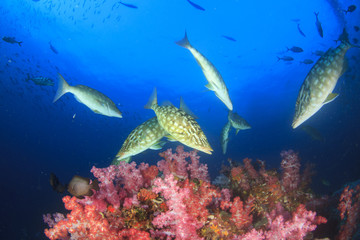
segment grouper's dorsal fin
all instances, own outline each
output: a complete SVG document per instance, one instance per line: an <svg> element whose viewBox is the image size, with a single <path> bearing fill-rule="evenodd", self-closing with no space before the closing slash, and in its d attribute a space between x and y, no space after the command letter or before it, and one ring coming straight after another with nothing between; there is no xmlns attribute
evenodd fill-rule
<svg viewBox="0 0 360 240"><path fill-rule="evenodd" d="M164 100L161 104L161 106L169 106L174 107L174 106L170 101L166 100L165 102Z"/></svg>
<svg viewBox="0 0 360 240"><path fill-rule="evenodd" d="M326 104L334 100L339 94L335 93L330 93L327 97L323 103L324 104Z"/></svg>
<svg viewBox="0 0 360 240"><path fill-rule="evenodd" d="M198 118L187 106L184 101L182 97L180 97L180 109L182 110L195 119L199 119Z"/></svg>
<svg viewBox="0 0 360 240"><path fill-rule="evenodd" d="M159 139L159 141L153 144L149 149L154 150L158 150L162 149L162 147L167 143L164 141L160 141Z"/></svg>

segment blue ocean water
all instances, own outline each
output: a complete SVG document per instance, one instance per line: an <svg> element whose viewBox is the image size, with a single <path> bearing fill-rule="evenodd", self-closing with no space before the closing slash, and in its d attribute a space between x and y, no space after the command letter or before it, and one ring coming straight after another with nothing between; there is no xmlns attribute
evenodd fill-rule
<svg viewBox="0 0 360 240"><path fill-rule="evenodd" d="M313 179L312 187L317 193L330 194L348 182L357 180L360 176L359 122L360 112L360 50L355 48L347 51L348 70L339 80L334 91L340 96L325 106L305 123L322 133L323 141L314 140L304 130L291 128L298 91L313 64L299 63L307 58L316 62L320 58L313 53L318 50L324 51L338 45L335 41L346 27L350 42L356 44L360 34L355 27L359 25L360 10L345 14L343 10L359 1L312 1L308 0L240 1L197 0L196 4L206 10L198 9L185 0L171 1L162 0L152 1L128 0L125 5L116 0L1 0L0 5L0 37L14 37L21 45L0 40L0 110L1 212L0 233L1 239L44 239L42 214L63 209L60 195L53 191L49 183L49 176L52 171L65 183L75 174L91 178L91 166L104 167L109 165L130 132L137 126L155 115L152 110L143 109L155 86L158 91L159 102L168 100L178 107L181 95L189 108L199 117L198 122L215 152L211 155L200 152L201 162L208 164L212 180L218 175L218 171L228 158L239 161L246 157L264 160L269 168L279 168L281 150L292 149L300 154L303 165L307 162L315 164L316 174ZM210 60L220 72L227 86L235 111L250 123L253 128L237 133L231 132L227 153L223 155L220 143L220 131L227 121L228 108L212 93L204 87L207 82L199 66L189 51L174 44L184 37L185 29L191 44ZM62 74L70 85L84 84L107 95L123 113L123 119L112 118L97 114L78 102L69 92L53 104L53 100L57 87L58 72ZM155 164L160 158L157 151L149 150L134 157L134 161ZM28 76L52 78L55 82L55 86L41 86L27 80ZM318 33L313 12L318 12L324 33L323 39ZM300 53L288 51L293 46L301 47L304 51ZM277 57L292 56L292 61L278 61ZM180 143L167 143L163 149L174 148ZM298 25L305 36L299 32Z"/></svg>

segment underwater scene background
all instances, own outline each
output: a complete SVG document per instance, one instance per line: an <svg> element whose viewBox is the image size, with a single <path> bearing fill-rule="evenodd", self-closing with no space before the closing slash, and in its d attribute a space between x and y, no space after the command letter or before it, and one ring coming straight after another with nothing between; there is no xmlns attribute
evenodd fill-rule
<svg viewBox="0 0 360 240"><path fill-rule="evenodd" d="M58 194L48 182L52 172L64 183L68 183L76 175L93 179L92 167L104 168L109 166L132 130L155 115L154 110L144 109L155 86L159 104L167 100L178 108L181 96L188 108L198 117L197 121L213 150L212 155L199 151L200 163L207 164L211 183L220 173L220 168L236 188L230 169L242 165L243 159L250 158L256 170L260 171L256 159L264 161L267 169L277 169L281 180L281 151L291 149L299 155L302 170L308 162L314 166L310 192L317 196L336 196L335 211L343 186L360 179L360 129L359 125L360 111L360 49L353 47L346 54L345 72L339 79L333 92L339 94L334 100L325 105L301 126L293 129L292 125L298 93L308 73L323 53L347 40L354 46L358 44L360 19L359 1L316 0L273 1L207 0L148 1L134 0L125 1L105 0L1 0L0 5L0 123L1 198L0 239L47 239L43 230L50 227L43 222L43 214L59 212L64 214L68 213L61 200L67 193ZM226 154L223 154L220 137L223 127L228 121L228 108L213 92L205 87L208 82L191 53L174 43L183 38L186 31L190 44L207 58L220 73L226 86L235 112L247 121L251 127L236 134L234 129L230 130ZM72 86L81 84L97 90L110 98L122 113L122 118L110 117L96 113L74 99L73 94L67 93L53 104L53 100L59 85L59 73ZM215 239L246 239L240 236L255 227L251 225L240 231L230 224L227 229L207 231L204 220L203 226L197 228L198 238ZM155 165L162 159L158 154L172 147L173 152L181 143L167 141L161 150L147 150L132 157L133 162ZM349 216L341 221L338 211L335 230L327 235L326 228L314 237L334 239ZM360 210L360 196L353 194L353 211ZM356 226L359 222L358 216L353 224L355 229L346 239L356 239ZM233 185L230 200L235 204L236 192ZM216 206L208 213L217 220ZM157 194L164 202L165 194L158 190ZM261 214L252 213L254 222ZM185 151L190 152L193 148L183 145ZM190 239L179 235L176 239ZM166 239L164 233L157 239ZM137 229L132 224L128 229ZM321 37L319 23L323 32ZM163 177L160 170L158 178Z"/></svg>

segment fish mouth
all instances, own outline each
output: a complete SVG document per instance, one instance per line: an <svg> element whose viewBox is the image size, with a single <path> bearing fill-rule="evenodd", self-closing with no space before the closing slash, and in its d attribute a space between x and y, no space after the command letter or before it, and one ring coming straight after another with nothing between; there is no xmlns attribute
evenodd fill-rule
<svg viewBox="0 0 360 240"><path fill-rule="evenodd" d="M124 153L120 153L116 155L116 158L119 160L124 157L125 154Z"/></svg>
<svg viewBox="0 0 360 240"><path fill-rule="evenodd" d="M213 149L211 148L199 148L199 150L210 155L212 154Z"/></svg>
<svg viewBox="0 0 360 240"><path fill-rule="evenodd" d="M297 128L298 126L302 124L302 122L300 122L297 120L295 121L293 121L292 126L293 129Z"/></svg>

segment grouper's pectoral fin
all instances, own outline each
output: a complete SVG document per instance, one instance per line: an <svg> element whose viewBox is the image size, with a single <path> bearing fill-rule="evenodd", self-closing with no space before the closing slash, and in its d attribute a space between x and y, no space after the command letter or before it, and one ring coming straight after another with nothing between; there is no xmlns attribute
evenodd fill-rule
<svg viewBox="0 0 360 240"><path fill-rule="evenodd" d="M167 135L166 137L168 141L173 142L179 141L176 139L171 135Z"/></svg>
<svg viewBox="0 0 360 240"><path fill-rule="evenodd" d="M152 150L158 150L162 149L162 147L167 143L164 141L159 141L157 142L149 148Z"/></svg>
<svg viewBox="0 0 360 240"><path fill-rule="evenodd" d="M211 91L215 91L215 90L214 86L210 83L209 83L205 85L206 88Z"/></svg>
<svg viewBox="0 0 360 240"><path fill-rule="evenodd" d="M335 93L330 93L327 97L323 103L324 104L326 104L334 100L339 94Z"/></svg>

